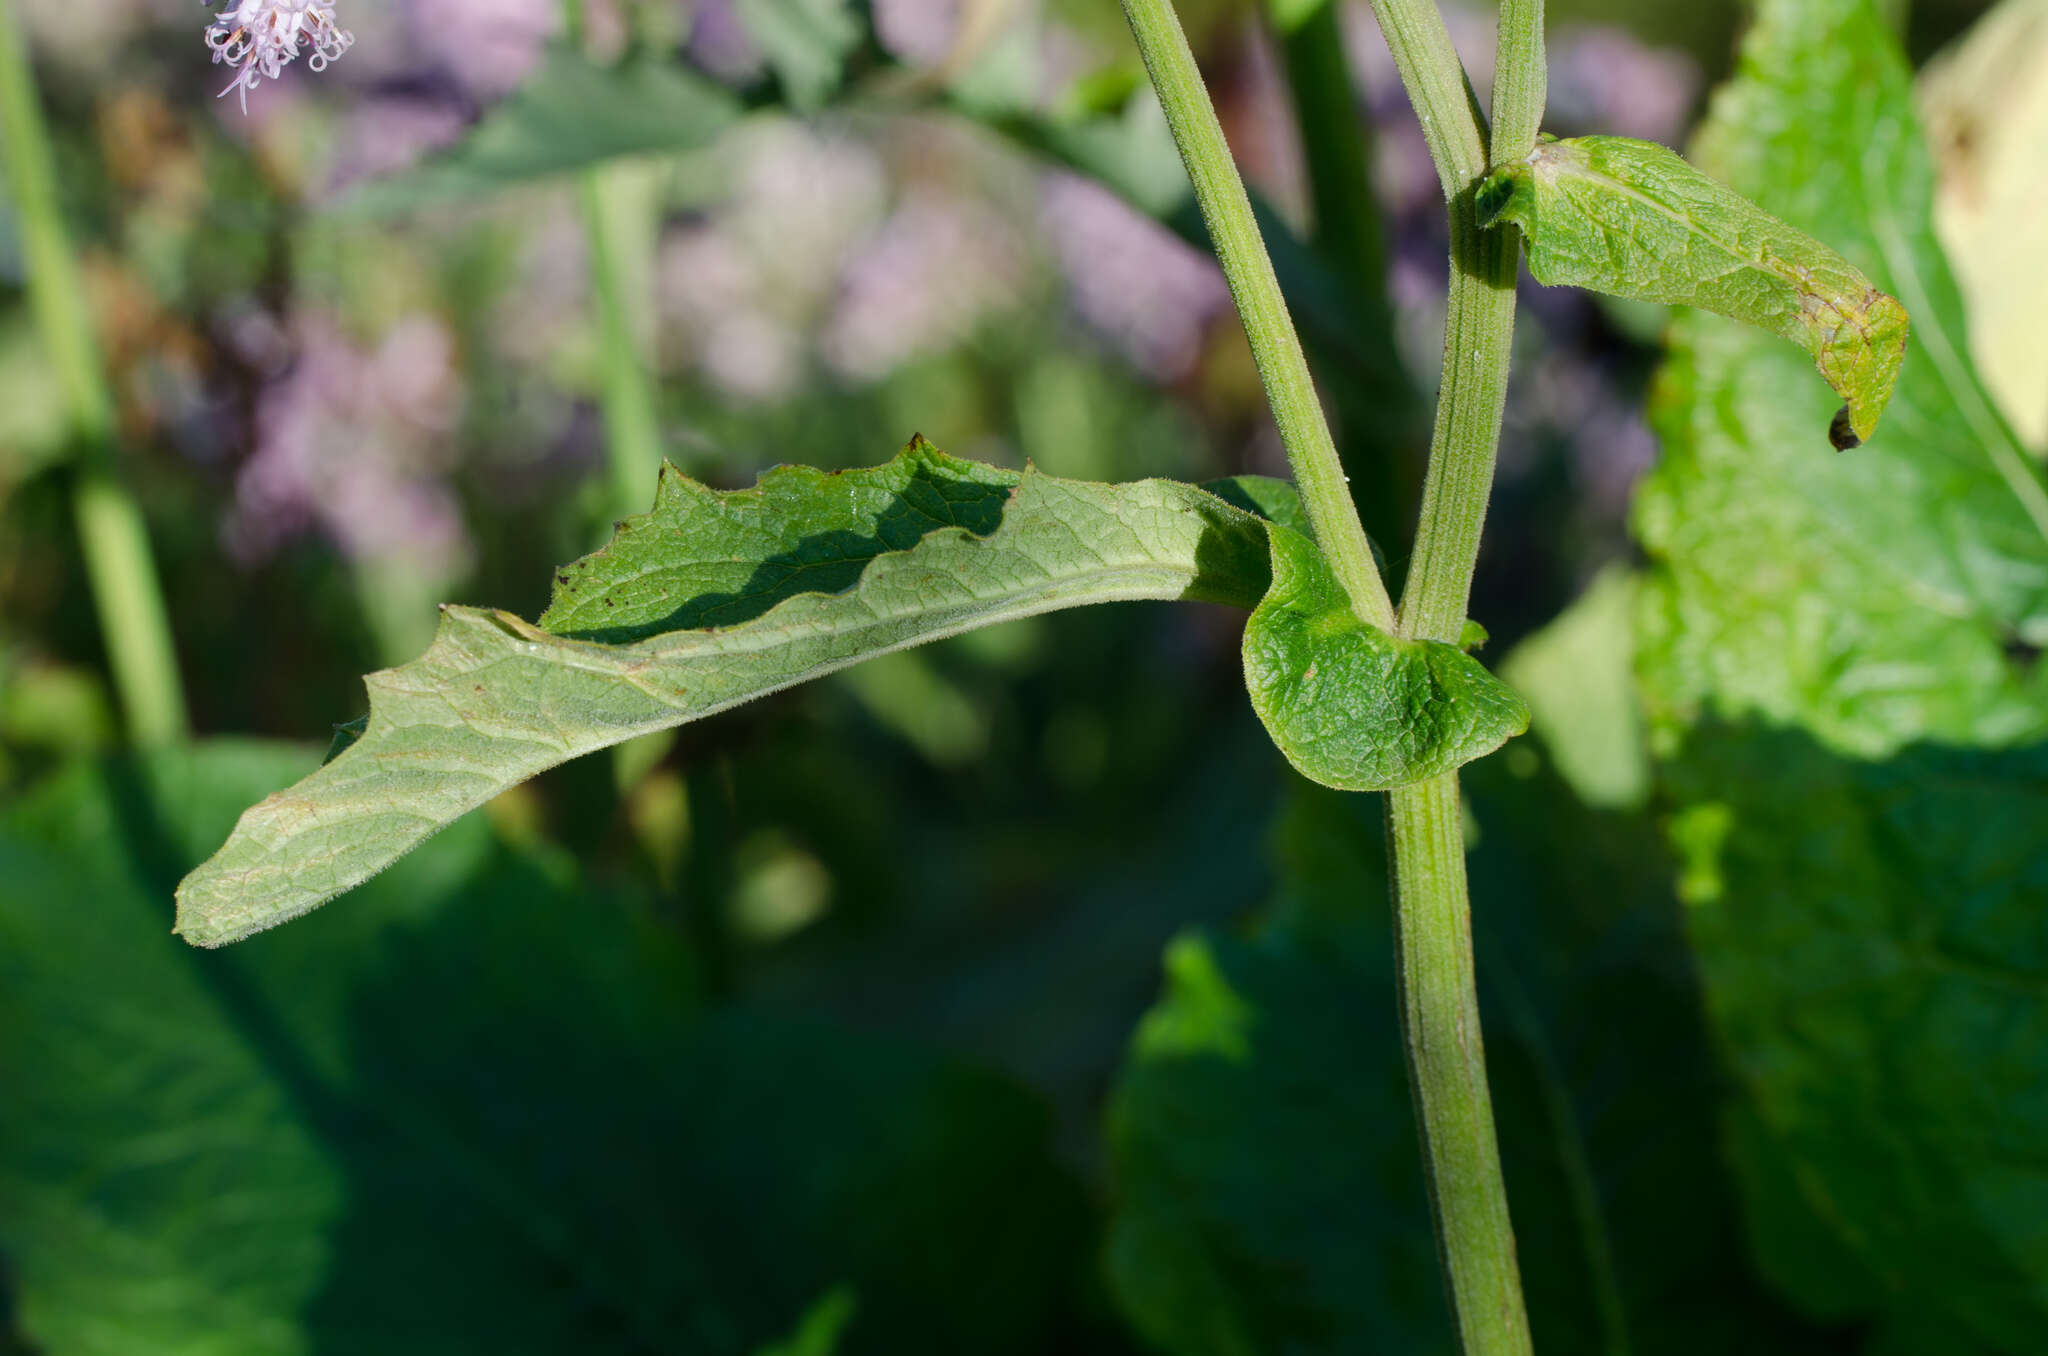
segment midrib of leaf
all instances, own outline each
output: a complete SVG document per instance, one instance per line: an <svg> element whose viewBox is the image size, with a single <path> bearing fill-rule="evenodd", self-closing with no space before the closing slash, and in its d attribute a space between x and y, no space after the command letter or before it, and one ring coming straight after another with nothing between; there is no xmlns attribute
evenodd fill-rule
<svg viewBox="0 0 2048 1356"><path fill-rule="evenodd" d="M1196 488L1157 481L1117 487L1058 480L1029 470L1011 484L1001 518L984 537L961 525L933 527L896 551L876 549L845 591L787 594L757 617L726 627L664 631L617 646L559 635L505 613L448 607L434 644L420 661L370 677L372 717L359 741L314 775L251 810L225 848L180 886L181 926L193 940L218 944L296 916L380 871L445 823L550 765L648 730L706 717L870 658L972 629L1087 603L1198 598L1252 606L1266 589L1266 529L1260 519ZM790 472L776 483L782 498L742 490L730 503L765 533L770 558L817 530L847 530L831 488ZM585 608L666 567L600 554L576 568ZM867 492L910 466L923 475L970 477L986 473L915 444L896 464L860 475L868 513L883 499ZM634 520L657 541L688 547L693 519ZM729 502L701 491L694 510L723 515ZM667 599L622 597L621 618ZM815 529L807 512L829 511ZM754 556L724 559L744 569Z"/></svg>

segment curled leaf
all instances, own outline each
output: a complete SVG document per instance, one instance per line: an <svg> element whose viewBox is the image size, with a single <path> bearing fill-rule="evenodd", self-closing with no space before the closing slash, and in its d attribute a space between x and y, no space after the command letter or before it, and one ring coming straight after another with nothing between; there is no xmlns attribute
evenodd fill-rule
<svg viewBox="0 0 2048 1356"><path fill-rule="evenodd" d="M1853 448L1872 436L1897 380L1910 326L1905 308L1834 250L1778 219L1660 145L1621 137L1593 136L1568 140L1545 139L1523 160L1496 169L1479 187L1476 204L1482 225L1513 221L1527 238L1530 272L1546 285L1573 285L1632 299L1696 307L1768 330L1803 347L1844 403L1828 431L1837 449Z"/></svg>
<svg viewBox="0 0 2048 1356"><path fill-rule="evenodd" d="M1384 790L1441 775L1490 752L1528 727L1529 713L1521 698L1454 645L1396 637L1358 619L1347 596L1313 543L1300 534L1274 524L1268 530L1272 545L1272 587L1249 619L1242 648L1251 701L1273 740L1301 774L1325 786L1352 791Z"/></svg>

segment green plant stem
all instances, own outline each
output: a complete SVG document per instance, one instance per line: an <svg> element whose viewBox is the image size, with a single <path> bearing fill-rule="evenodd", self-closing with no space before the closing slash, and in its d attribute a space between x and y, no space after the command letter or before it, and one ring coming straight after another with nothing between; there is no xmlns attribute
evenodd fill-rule
<svg viewBox="0 0 2048 1356"><path fill-rule="evenodd" d="M1124 9L1196 193L1196 197L1249 341L1318 544L1362 619L1385 630L1394 626L1393 609L1356 511L1305 358L1255 222L1251 206L1193 56L1170 0L1122 0Z"/></svg>
<svg viewBox="0 0 2048 1356"><path fill-rule="evenodd" d="M49 138L11 0L0 0L0 135L28 279L28 291L39 331L64 393L79 450L73 492L74 517L112 674L132 741L154 747L178 741L188 734L186 710L167 611L141 508L120 480L115 454L116 407L92 328L91 314L59 206Z"/></svg>
<svg viewBox="0 0 2048 1356"><path fill-rule="evenodd" d="M1532 1352L1488 1089L1475 985L1458 777L1452 773L1389 792L1389 829L1394 867L1397 966L1405 1040L1439 1246L1462 1352L1469 1356L1528 1356Z"/></svg>
<svg viewBox="0 0 2048 1356"><path fill-rule="evenodd" d="M619 516L644 512L652 500L663 457L656 388L643 334L646 327L637 320L627 279L626 258L630 237L629 166L587 170L579 178L577 190L588 255L589 276L599 333L602 369L600 399L604 418L607 462L613 484L612 509ZM561 0L565 40L579 46L585 38L584 0Z"/></svg>
<svg viewBox="0 0 2048 1356"><path fill-rule="evenodd" d="M1510 361L1518 249L1509 233L1479 230L1472 195L1489 162L1528 154L1541 116L1544 91L1541 0L1503 0L1492 147L1439 12L1419 0L1375 0L1374 7L1425 133L1449 205L1451 258L1444 364L1420 524L1399 620L1403 635L1454 642L1463 626L1490 491ZM1388 805L1404 1030L1443 1266L1465 1356L1529 1356L1532 1350L1492 1115L1476 997L1458 779L1451 774L1390 792Z"/></svg>
<svg viewBox="0 0 2048 1356"><path fill-rule="evenodd" d="M625 276L625 240L631 232L625 213L635 204L625 201L632 185L614 176L633 173L632 166L586 171L578 186L602 356L601 406L605 420L607 459L613 483L613 503L619 516L644 512L652 501L663 458L655 382L628 294Z"/></svg>
<svg viewBox="0 0 2048 1356"><path fill-rule="evenodd" d="M1478 227L1469 187L1449 203L1451 259L1443 369L1417 536L1402 600L1399 631L1412 638L1456 642L1463 625L1490 494L1505 397L1514 317L1517 243L1509 232L1485 232Z"/></svg>
<svg viewBox="0 0 2048 1356"><path fill-rule="evenodd" d="M1379 209L1370 184L1371 149L1346 61L1338 0L1268 0L1267 8L1279 40L1303 152L1312 216L1311 244L1366 297L1384 307L1385 250Z"/></svg>

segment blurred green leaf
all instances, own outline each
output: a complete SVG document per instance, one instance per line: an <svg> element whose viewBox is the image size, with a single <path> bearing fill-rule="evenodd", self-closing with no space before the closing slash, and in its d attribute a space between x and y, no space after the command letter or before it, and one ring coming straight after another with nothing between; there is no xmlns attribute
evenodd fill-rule
<svg viewBox="0 0 2048 1356"><path fill-rule="evenodd" d="M340 211L370 215L396 214L447 202L489 196L511 187L591 167L621 156L688 150L707 145L740 117L741 104L734 94L670 62L643 55L616 66L600 65L567 48L555 47L534 77L486 114L459 143L410 170L363 185L340 202Z"/></svg>
<svg viewBox="0 0 2048 1356"><path fill-rule="evenodd" d="M1267 588L1266 524L1198 489L1161 480L1111 487L959 462L918 441L883 468L834 474L784 467L752 489L720 495L667 470L653 511L624 524L612 545L559 573L557 596L538 627L502 611L447 607L434 646L417 662L370 676L371 712L361 737L296 787L251 809L223 850L179 886L179 931L197 945L220 945L299 915L377 872L442 826L544 768L650 730L671 727L895 649L1055 608L1121 600L1189 598L1253 606Z"/></svg>
<svg viewBox="0 0 2048 1356"><path fill-rule="evenodd" d="M688 954L633 901L588 889L558 857L501 848L480 819L443 836L339 910L226 953L195 952L168 935L165 890L246 801L292 776L304 750L217 743L135 764L76 768L0 817L0 1249L9 1259L23 1332L45 1356L151 1353L669 1352L741 1356L795 1332L815 1351L837 1325L842 1353L1040 1352L1060 1346L1088 1236L1079 1190L1051 1161L1041 1105L1006 1081L887 1043L752 1012L700 1013Z"/></svg>
<svg viewBox="0 0 2048 1356"><path fill-rule="evenodd" d="M1114 1212L1106 1260L1116 1298L1141 1334L1174 1356L1282 1352L1436 1356L1454 1349L1419 1165L1397 1006L1379 806L1298 786L1276 835L1281 887L1269 911L1244 938L1189 934L1168 951L1167 992L1141 1026L1110 1106ZM1467 775L1481 836L1472 860L1476 937L1494 1102L1535 1341L1544 1353L1812 1353L1820 1337L1771 1304L1749 1276L1716 1141L1716 1079L1657 835L1647 819L1586 811L1548 771L1516 777L1491 761Z"/></svg>
<svg viewBox="0 0 2048 1356"><path fill-rule="evenodd" d="M810 112L824 105L843 82L846 59L859 47L864 35L863 24L849 0L734 0L733 11L750 38L759 46L780 84L785 100L798 112Z"/></svg>
<svg viewBox="0 0 2048 1356"><path fill-rule="evenodd" d="M1500 676L1530 704L1533 728L1564 778L1585 803L1604 808L1640 808L1648 798L1651 773L1634 674L1634 613L1638 590L1636 577L1623 567L1611 566L1595 577L1576 601L1541 630L1521 642L1500 665Z"/></svg>
<svg viewBox="0 0 2048 1356"><path fill-rule="evenodd" d="M1543 284L1579 286L1642 301L1702 308L1772 332L1805 348L1846 406L1828 432L1838 449L1869 439L1890 396L1905 354L1909 324L1905 309L1838 254L1695 168L1663 146L1623 137L1592 136L1567 140L1544 138L1524 160L1496 169L1477 190L1481 223L1514 222L1527 240L1529 270Z"/></svg>
<svg viewBox="0 0 2048 1356"><path fill-rule="evenodd" d="M1386 789L1438 775L1485 755L1528 727L1529 712L1522 699L1454 645L1400 638L1362 622L1316 547L1303 535L1277 526L1272 530L1274 583L1247 623L1243 649L1247 683L1254 707L1275 742L1302 774L1323 785L1357 791Z"/></svg>
<svg viewBox="0 0 2048 1356"><path fill-rule="evenodd" d="M2034 1349L2048 1307L2048 1175L2037 1148L2048 1131L2048 1043L2039 1000L2048 976L2039 905L2048 876L2048 770L2039 743L2048 727L2048 498L1969 366L1958 294L1929 225L1930 174L1905 65L1881 19L1861 0L1768 0L1699 140L1700 165L1797 227L1822 234L1913 311L1915 334L1880 443L1852 458L1810 458L1797 445L1817 407L1806 376L1778 344L1704 316L1680 317L1655 409L1665 455L1641 493L1636 522L1649 555L1638 660L1675 809L1670 826L1713 1017L1745 1098L1731 1113L1759 1255L1774 1280L1815 1315L1897 1322L2015 1353Z"/></svg>

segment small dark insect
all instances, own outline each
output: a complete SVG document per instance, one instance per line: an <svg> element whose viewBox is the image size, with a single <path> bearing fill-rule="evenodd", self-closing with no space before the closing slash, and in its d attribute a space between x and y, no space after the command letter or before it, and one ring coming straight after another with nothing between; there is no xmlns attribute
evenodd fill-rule
<svg viewBox="0 0 2048 1356"><path fill-rule="evenodd" d="M1831 443L1839 452L1861 446L1862 440L1854 430L1851 420L1849 406L1845 403L1833 417L1830 423L1828 434Z"/></svg>

